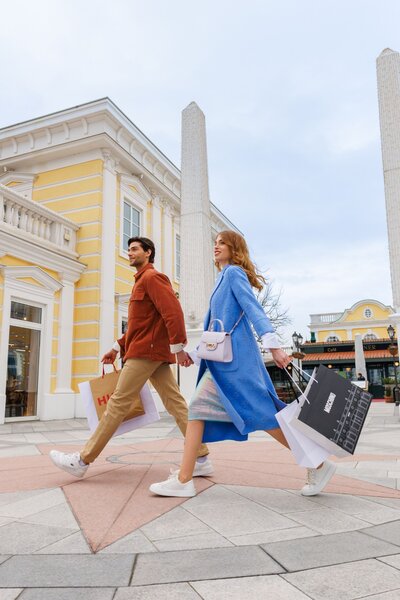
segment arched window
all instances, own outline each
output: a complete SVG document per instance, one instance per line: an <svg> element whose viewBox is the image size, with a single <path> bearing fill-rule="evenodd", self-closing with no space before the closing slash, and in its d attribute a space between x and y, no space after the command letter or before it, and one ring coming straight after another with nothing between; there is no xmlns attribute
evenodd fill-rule
<svg viewBox="0 0 400 600"><path fill-rule="evenodd" d="M327 342L330 343L339 342L339 338L338 337L333 335L334 336L330 336L327 338Z"/></svg>
<svg viewBox="0 0 400 600"><path fill-rule="evenodd" d="M370 308L366 308L364 311L364 314L365 318L369 319L372 318L372 310Z"/></svg>

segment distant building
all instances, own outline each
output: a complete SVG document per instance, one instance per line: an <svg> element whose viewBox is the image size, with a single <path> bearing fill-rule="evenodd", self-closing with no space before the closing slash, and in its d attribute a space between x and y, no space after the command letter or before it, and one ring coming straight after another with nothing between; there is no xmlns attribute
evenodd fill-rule
<svg viewBox="0 0 400 600"><path fill-rule="evenodd" d="M324 342L329 343L353 340L356 334L361 334L364 341L388 338L387 329L390 323L389 318L394 312L394 308L385 305L376 300L367 299L359 301L350 308L338 313L325 313L311 314L309 327L311 338L311 342Z"/></svg>
<svg viewBox="0 0 400 600"><path fill-rule="evenodd" d="M322 313L310 315L310 321L311 341L302 345L301 350L305 355L302 361L303 369L310 372L321 364L333 369L343 376L352 380L356 380L354 338L357 333L362 336L364 353L368 380L371 392L377 397L383 397L383 382L385 378L394 378L394 359L388 350L391 344L387 330L390 323L390 317L394 312L393 307L385 305L375 300L367 299L358 302L341 313ZM398 356L394 358L397 364Z"/></svg>

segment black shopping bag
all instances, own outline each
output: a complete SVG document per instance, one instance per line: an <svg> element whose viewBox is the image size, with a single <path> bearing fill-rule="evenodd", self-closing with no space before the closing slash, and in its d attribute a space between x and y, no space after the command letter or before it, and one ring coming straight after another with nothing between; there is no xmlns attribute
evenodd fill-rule
<svg viewBox="0 0 400 600"><path fill-rule="evenodd" d="M333 371L322 365L313 374L315 381L312 380L307 395L309 403L304 403L296 419L292 422L293 426L336 456L344 456L354 454L355 449L371 403L372 395L338 375Z"/></svg>

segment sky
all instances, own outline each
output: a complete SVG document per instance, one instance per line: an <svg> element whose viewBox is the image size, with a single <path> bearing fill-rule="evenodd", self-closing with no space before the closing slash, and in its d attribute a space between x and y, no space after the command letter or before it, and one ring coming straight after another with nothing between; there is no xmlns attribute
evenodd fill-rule
<svg viewBox="0 0 400 600"><path fill-rule="evenodd" d="M107 96L179 167L180 163L181 111L194 100L206 114L210 189L211 199L245 235L256 263L282 294L282 302L293 322L284 331L287 343L294 329L309 339L309 313L339 312L368 297L392 305L379 126L375 59L386 46L400 51L400 2L393 0L238 0L145 0L56 0L15 0L2 4L1 67L0 127Z"/></svg>

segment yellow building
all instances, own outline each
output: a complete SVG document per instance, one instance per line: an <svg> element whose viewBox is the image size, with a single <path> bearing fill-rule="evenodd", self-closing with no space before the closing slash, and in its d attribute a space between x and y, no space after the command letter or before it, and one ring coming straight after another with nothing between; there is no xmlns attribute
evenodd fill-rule
<svg viewBox="0 0 400 600"><path fill-rule="evenodd" d="M366 299L355 303L351 308L347 309L340 313L325 313L311 314L309 328L311 332L311 342L341 342L349 340L354 340L356 334L361 334L364 340L370 340L383 339L388 337L387 328L390 323L389 318L394 312L393 307L385 305L376 300Z"/></svg>
<svg viewBox="0 0 400 600"><path fill-rule="evenodd" d="M5 419L50 419L83 416L79 402L78 383L98 375L99 359L123 330L134 273L127 259L127 240L136 234L152 238L156 246L155 266L168 275L175 290L179 291L180 263L179 217L180 213L180 170L106 97L100 100L1 129L0 142L0 424ZM213 235L234 225L212 204L211 217Z"/></svg>

